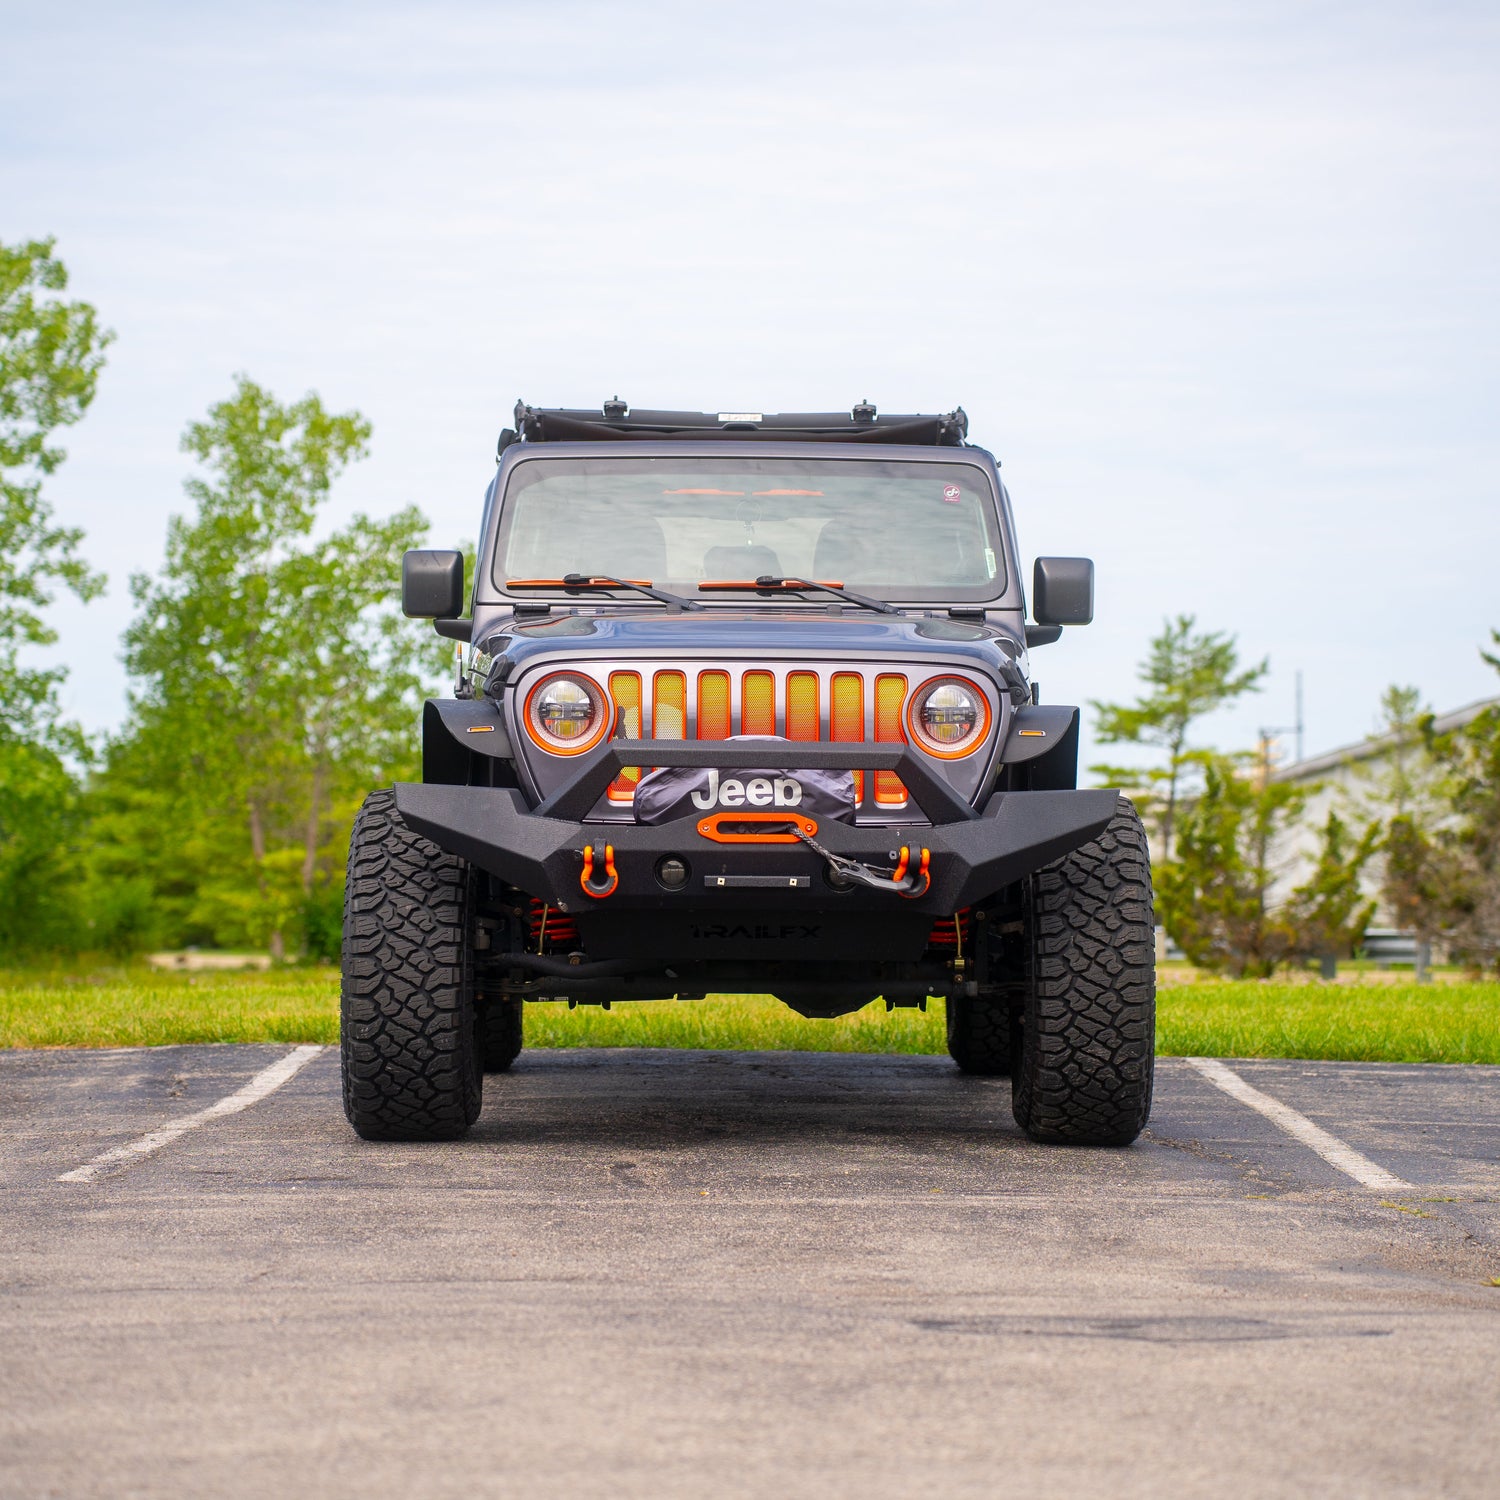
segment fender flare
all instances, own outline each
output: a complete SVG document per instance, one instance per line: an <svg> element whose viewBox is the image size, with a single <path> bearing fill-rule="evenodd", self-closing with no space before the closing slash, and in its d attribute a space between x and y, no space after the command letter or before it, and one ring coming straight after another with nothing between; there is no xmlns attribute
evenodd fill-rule
<svg viewBox="0 0 1500 1500"><path fill-rule="evenodd" d="M422 722L422 759L423 781L429 784L466 785L471 783L471 758L475 756L507 762L513 761L512 749L504 721L497 706L489 700L429 699L424 704Z"/></svg>
<svg viewBox="0 0 1500 1500"><path fill-rule="evenodd" d="M1077 788L1080 712L1076 706L1054 705L1023 705L1015 711L999 758L1003 784L1015 789L1042 790L1067 790Z"/></svg>

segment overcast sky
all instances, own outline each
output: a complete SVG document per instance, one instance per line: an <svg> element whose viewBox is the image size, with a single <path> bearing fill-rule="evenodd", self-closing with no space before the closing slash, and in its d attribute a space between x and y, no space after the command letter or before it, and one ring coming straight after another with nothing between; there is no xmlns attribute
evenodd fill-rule
<svg viewBox="0 0 1500 1500"><path fill-rule="evenodd" d="M473 534L498 432L515 401L764 410L837 408L867 397L885 410L968 410L973 438L996 451L1016 505L1023 553L1090 553L1099 566L1097 622L1034 654L1047 702L1129 696L1146 642L1167 612L1191 612L1273 663L1267 692L1208 728L1226 746L1292 720L1294 671L1305 673L1309 754L1362 737L1388 682L1415 682L1439 710L1500 690L1477 650L1500 620L1497 389L1500 372L1500 11L1492 4L1136 4L1072 4L444 5L28 6L0 1L0 239L56 235L74 284L118 333L98 396L47 493L112 581L107 599L58 611L71 711L96 730L119 723L126 698L116 639L129 617L128 575L159 565L167 516L183 507L180 432L245 371L287 399L311 390L374 421L373 456L339 483L333 517L419 503L439 545Z"/></svg>

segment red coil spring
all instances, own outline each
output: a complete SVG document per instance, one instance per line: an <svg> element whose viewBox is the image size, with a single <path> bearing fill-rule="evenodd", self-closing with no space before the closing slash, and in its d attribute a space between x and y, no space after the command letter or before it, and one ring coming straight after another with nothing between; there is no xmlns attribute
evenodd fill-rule
<svg viewBox="0 0 1500 1500"><path fill-rule="evenodd" d="M929 946L953 948L959 942L966 953L969 949L972 923L971 908L965 907L957 915L939 918L934 922L929 938Z"/></svg>
<svg viewBox="0 0 1500 1500"><path fill-rule="evenodd" d="M541 953L544 943L547 950L570 950L578 946L579 940L577 929L572 917L549 906L539 899L532 898L527 917L528 932L532 949Z"/></svg>

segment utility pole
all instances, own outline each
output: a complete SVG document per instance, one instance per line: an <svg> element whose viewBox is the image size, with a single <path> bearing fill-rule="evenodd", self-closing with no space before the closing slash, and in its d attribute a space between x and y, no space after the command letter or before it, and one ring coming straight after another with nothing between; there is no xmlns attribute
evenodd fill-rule
<svg viewBox="0 0 1500 1500"><path fill-rule="evenodd" d="M1294 733L1296 752L1295 763L1300 763L1305 757L1304 735L1305 731L1304 715L1303 672L1299 669L1295 675L1295 723L1290 726L1277 726L1263 727L1259 730L1261 763L1263 783L1270 780L1272 765L1272 745L1274 740L1283 734Z"/></svg>

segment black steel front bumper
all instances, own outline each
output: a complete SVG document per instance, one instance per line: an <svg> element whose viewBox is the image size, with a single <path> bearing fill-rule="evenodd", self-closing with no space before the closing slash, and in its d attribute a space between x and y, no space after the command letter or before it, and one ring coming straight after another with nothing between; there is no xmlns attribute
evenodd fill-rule
<svg viewBox="0 0 1500 1500"><path fill-rule="evenodd" d="M1116 812L1119 794L1109 790L1000 792L977 810L964 803L905 744L662 741L611 741L589 755L569 783L535 809L514 789L428 784L397 785L396 804L407 825L441 847L574 918L590 959L649 958L664 960L858 957L911 962L922 954L934 919L972 905L1102 833ZM722 844L700 835L696 815L654 826L582 822L621 768L642 764L716 766L722 770L774 768L893 770L932 826L876 827L823 822L816 839L836 854L894 871L900 845L930 850L931 886L916 899L861 887L837 888L820 856L803 844ZM603 898L584 888L585 848L593 848L599 867L608 843L619 880ZM685 862L689 879L679 890L664 887L657 868L669 856Z"/></svg>

